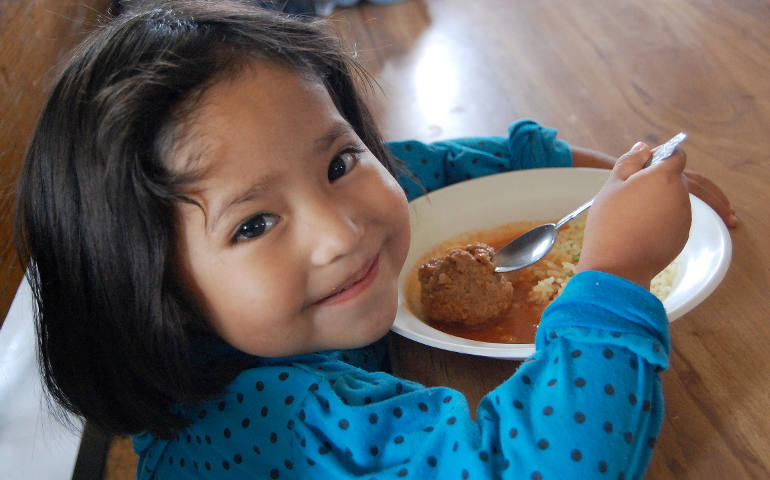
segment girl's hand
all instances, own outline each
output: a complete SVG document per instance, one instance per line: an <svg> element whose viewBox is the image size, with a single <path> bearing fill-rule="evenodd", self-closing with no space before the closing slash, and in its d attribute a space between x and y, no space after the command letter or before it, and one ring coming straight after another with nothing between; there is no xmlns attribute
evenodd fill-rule
<svg viewBox="0 0 770 480"><path fill-rule="evenodd" d="M733 228L737 226L738 220L735 211L727 197L717 185L707 178L694 171L689 169L685 169L684 174L689 192L702 200L710 206L723 220L728 228Z"/></svg>
<svg viewBox="0 0 770 480"><path fill-rule="evenodd" d="M729 228L737 226L738 220L728 198L716 184L693 170L685 169L684 174L686 179L689 192L702 200L715 210ZM612 169L617 159L605 154L593 150L572 146L573 166L578 167L603 168Z"/></svg>
<svg viewBox="0 0 770 480"><path fill-rule="evenodd" d="M651 279L677 256L687 241L691 219L691 210L686 180L683 174L686 161L686 155L680 150L663 162L645 169L641 169L652 153L648 146L640 142L635 145L632 150L618 159L607 182L597 196L589 212L578 270L598 270L617 275L648 289Z"/></svg>

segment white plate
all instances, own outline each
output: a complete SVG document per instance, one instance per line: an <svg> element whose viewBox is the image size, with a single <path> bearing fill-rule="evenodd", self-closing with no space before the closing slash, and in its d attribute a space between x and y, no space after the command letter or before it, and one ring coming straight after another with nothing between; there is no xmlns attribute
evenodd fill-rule
<svg viewBox="0 0 770 480"><path fill-rule="evenodd" d="M393 331L423 344L457 352L500 358L523 359L534 353L534 344L506 344L475 341L451 335L433 328L414 316L406 305L403 290L405 278L422 255L442 241L465 232L484 229L516 221L558 219L597 193L608 176L608 170L583 168L547 168L502 173L459 183L420 197L410 203L412 236L410 250L402 273L399 279L399 305ZM676 260L677 271L670 294L663 303L671 322L688 312L710 295L725 276L731 257L731 240L725 225L715 212L702 201L691 195L692 223L688 242Z"/></svg>

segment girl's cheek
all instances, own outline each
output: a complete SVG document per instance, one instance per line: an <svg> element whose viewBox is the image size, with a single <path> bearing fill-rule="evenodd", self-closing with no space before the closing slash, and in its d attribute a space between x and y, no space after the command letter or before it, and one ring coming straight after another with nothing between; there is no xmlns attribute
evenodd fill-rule
<svg viewBox="0 0 770 480"><path fill-rule="evenodd" d="M411 231L408 204L403 190L398 185L398 192L393 207L396 217L395 223L397 226L397 242L399 245L399 269L403 267L409 249L411 238Z"/></svg>
<svg viewBox="0 0 770 480"><path fill-rule="evenodd" d="M381 195L375 201L375 208L381 210L381 215L388 219L396 236L400 237L401 242L405 243L404 250L408 250L410 239L410 224L408 206L408 202L404 190L394 177L379 162L375 160Z"/></svg>

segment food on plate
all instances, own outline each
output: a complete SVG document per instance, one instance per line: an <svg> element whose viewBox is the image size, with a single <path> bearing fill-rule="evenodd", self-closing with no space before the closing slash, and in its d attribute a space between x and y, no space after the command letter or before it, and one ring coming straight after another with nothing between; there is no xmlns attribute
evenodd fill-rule
<svg viewBox="0 0 770 480"><path fill-rule="evenodd" d="M533 343L540 316L549 303L559 295L575 272L580 257L585 221L584 217L575 220L560 229L555 245L544 259L525 269L503 274L495 274L491 263L492 249L500 248L518 235L543 222L517 222L479 231L469 232L443 242L426 253L413 268L405 284L406 303L415 316L437 329L453 335L479 341L499 343ZM447 301L437 306L444 312L457 313L462 312L466 321L445 321L433 311L438 307L423 300L423 284L429 283L427 299L432 302L441 290L433 285L439 283L440 275L436 275L437 267L427 267L437 258L449 258L452 252L467 252L455 253L452 257L475 258L471 251L483 259L476 261L480 266L466 270L482 272L485 259L488 275L496 277L498 283L506 282L512 286L509 308L499 311L504 302L498 298L488 305L474 306L488 298L483 294L470 294L473 283L495 285L492 278L464 280L456 277L463 272L457 267L445 267L444 273L452 272L449 283L452 287L443 298ZM671 290L677 266L673 263L651 281L651 292L663 301ZM487 249L477 250L479 244L484 244ZM428 277L428 283L421 277ZM468 292L463 292L463 288L468 288Z"/></svg>
<svg viewBox="0 0 770 480"><path fill-rule="evenodd" d="M446 254L432 259L420 266L418 276L420 282L422 310L426 316L435 322L476 326L498 318L510 309L513 299L513 286L507 278L494 272L494 266L491 260L495 252L492 247L483 243L474 243L452 249Z"/></svg>

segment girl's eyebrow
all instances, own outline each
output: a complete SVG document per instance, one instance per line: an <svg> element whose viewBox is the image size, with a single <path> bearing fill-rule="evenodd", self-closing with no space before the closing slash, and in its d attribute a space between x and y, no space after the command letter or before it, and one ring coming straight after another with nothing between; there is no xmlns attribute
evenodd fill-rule
<svg viewBox="0 0 770 480"><path fill-rule="evenodd" d="M315 146L318 151L326 151L341 137L355 132L354 131L350 124L342 120L336 120L330 127L325 134L318 138L315 142Z"/></svg>
<svg viewBox="0 0 770 480"><path fill-rule="evenodd" d="M260 178L245 190L232 196L232 197L223 201L220 208L213 209L211 213L211 222L206 221L206 227L207 233L211 234L229 209L235 206L252 200L264 194L270 187L275 185L278 180L277 175L269 174ZM333 123L327 131L313 142L316 151L325 152L330 149L339 138L354 133L352 127L346 121L338 120Z"/></svg>
<svg viewBox="0 0 770 480"><path fill-rule="evenodd" d="M244 191L234 195L230 198L224 200L221 204L221 208L213 208L211 214L211 222L206 221L206 231L210 234L215 230L216 226L225 215L228 210L232 207L252 200L260 196L269 189L271 185L275 185L277 178L273 175L267 175L262 177L256 182L252 184Z"/></svg>

